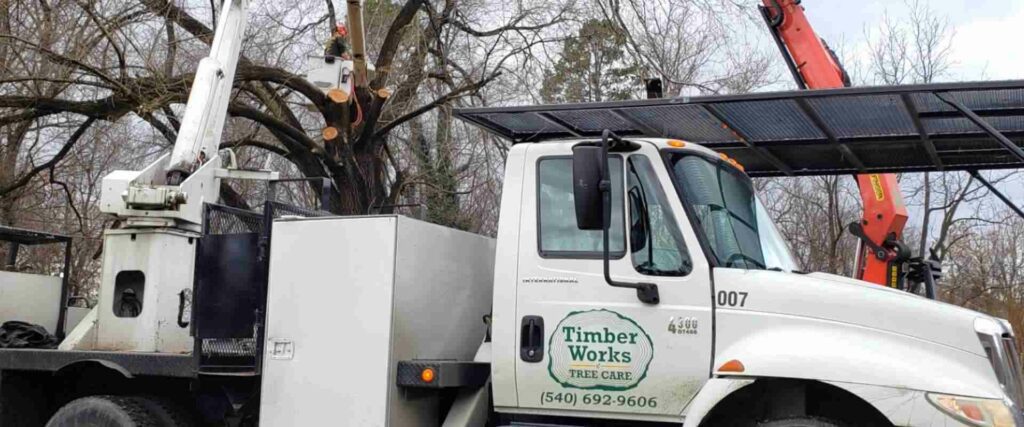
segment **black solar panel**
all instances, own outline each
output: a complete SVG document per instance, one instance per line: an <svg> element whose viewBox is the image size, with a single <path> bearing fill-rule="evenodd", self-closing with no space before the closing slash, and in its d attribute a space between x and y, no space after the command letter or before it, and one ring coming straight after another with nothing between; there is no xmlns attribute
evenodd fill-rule
<svg viewBox="0 0 1024 427"><path fill-rule="evenodd" d="M1024 146L1024 81L984 82L832 89L597 103L508 107L456 110L456 116L516 143L579 137L598 137L605 128L623 136L676 138L698 143L738 159L752 176L845 174L863 172L909 172L1019 168L1024 167L1024 153L1001 142L969 118L961 109L968 110L1018 147Z"/></svg>

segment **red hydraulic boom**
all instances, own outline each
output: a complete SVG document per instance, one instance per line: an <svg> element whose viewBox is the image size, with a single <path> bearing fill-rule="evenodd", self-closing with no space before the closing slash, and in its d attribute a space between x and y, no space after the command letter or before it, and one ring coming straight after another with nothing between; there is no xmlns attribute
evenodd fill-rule
<svg viewBox="0 0 1024 427"><path fill-rule="evenodd" d="M903 230L907 220L907 211L894 174L861 174L856 176L864 209L860 224L851 224L850 231L860 238L855 274L856 278L890 287L902 287L903 266L910 256L909 251L901 241ZM786 58L789 68L801 89L825 89L851 86L848 77L831 50L815 33L807 19L799 0L762 0L764 5L761 10L781 50Z"/></svg>

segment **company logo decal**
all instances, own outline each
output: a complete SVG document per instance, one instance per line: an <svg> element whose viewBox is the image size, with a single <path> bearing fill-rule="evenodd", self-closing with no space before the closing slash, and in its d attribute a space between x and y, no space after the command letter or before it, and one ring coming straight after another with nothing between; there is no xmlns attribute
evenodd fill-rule
<svg viewBox="0 0 1024 427"><path fill-rule="evenodd" d="M633 320L611 310L597 310L570 312L554 329L549 340L548 351L548 370L551 377L564 387L616 391L622 391L634 388L646 377L648 368L653 358L653 344L650 336Z"/></svg>

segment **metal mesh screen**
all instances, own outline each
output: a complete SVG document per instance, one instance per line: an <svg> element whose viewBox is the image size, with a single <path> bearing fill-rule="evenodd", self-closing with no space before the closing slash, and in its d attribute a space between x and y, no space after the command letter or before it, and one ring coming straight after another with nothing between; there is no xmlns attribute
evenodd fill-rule
<svg viewBox="0 0 1024 427"><path fill-rule="evenodd" d="M264 223L262 214L258 212L219 205L211 204L206 204L206 217L204 223L204 234L222 235L227 234L259 233L263 233Z"/></svg>
<svg viewBox="0 0 1024 427"><path fill-rule="evenodd" d="M266 203L271 212L271 216L274 218L279 218L283 216L319 217L331 216L335 214L326 211L309 209L274 201L270 201Z"/></svg>
<svg viewBox="0 0 1024 427"><path fill-rule="evenodd" d="M218 338L212 339L208 338L202 340L202 352L204 356L255 357L257 352L256 338Z"/></svg>

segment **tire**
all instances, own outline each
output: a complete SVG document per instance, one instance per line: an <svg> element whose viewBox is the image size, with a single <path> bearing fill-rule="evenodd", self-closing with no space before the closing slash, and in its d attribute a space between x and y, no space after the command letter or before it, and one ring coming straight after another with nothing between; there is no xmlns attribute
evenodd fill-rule
<svg viewBox="0 0 1024 427"><path fill-rule="evenodd" d="M60 408L50 419L45 427L160 427L151 411L147 408L139 398L116 396L90 396L74 400Z"/></svg>
<svg viewBox="0 0 1024 427"><path fill-rule="evenodd" d="M766 422L762 422L757 424L758 427L843 427L843 425L834 421L822 418L812 417L794 417L784 419L774 420Z"/></svg>
<svg viewBox="0 0 1024 427"><path fill-rule="evenodd" d="M194 421L187 411L178 404L168 399L154 396L144 396L137 399L150 412L159 427L190 427L194 426Z"/></svg>
<svg viewBox="0 0 1024 427"><path fill-rule="evenodd" d="M91 396L74 400L58 410L46 425L46 427L192 427L193 422L180 407L168 400L156 397L122 396Z"/></svg>

